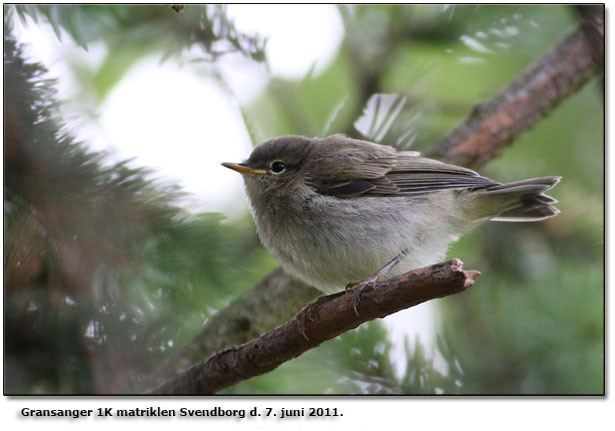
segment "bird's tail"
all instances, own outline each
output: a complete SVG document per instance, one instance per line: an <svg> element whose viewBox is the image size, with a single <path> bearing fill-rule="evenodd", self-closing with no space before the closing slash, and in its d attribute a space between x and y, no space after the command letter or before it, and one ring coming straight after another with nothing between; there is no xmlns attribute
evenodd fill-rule
<svg viewBox="0 0 615 431"><path fill-rule="evenodd" d="M474 191L481 202L481 207L492 209L487 216L494 221L537 221L552 217L559 214L559 210L552 205L558 201L544 193L555 186L561 179L561 177L551 176L520 181L508 184L498 185Z"/></svg>

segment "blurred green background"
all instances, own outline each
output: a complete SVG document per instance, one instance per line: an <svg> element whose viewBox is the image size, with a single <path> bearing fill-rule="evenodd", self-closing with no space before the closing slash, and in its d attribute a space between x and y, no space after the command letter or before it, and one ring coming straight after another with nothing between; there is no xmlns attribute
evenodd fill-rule
<svg viewBox="0 0 615 431"><path fill-rule="evenodd" d="M74 59L66 64L78 79L79 90L94 112L139 60L153 53L164 62L191 62L195 55L208 65L208 74L225 83L215 66L226 55L236 55L267 67L266 38L238 30L223 7L187 5L178 12L167 6L19 6L5 6L5 147L4 230L5 394L136 393L144 390L147 376L191 341L212 316L277 266L260 244L247 210L226 219L222 213L197 213L182 206L183 191L144 167L114 162L72 137L71 123L58 113L63 102L51 92L56 83L45 80L44 70L25 57L11 35L18 19L28 28L46 25L87 53L92 43L105 44L105 55L94 65ZM387 325L375 320L326 343L266 375L244 381L223 392L238 394L601 394L604 387L604 97L601 77L595 78L479 171L501 182L548 175L563 175L563 180L550 194L559 200L560 216L538 223L488 223L462 238L448 253L483 273L475 287L462 294L433 302L438 324L431 335L437 348L428 349L413 335L396 347ZM317 136L341 132L406 149L423 150L460 122L477 102L488 99L569 32L580 19L574 6L526 6L361 5L337 7L345 35L334 58L321 72L309 71L299 80L270 75L258 96L238 103L253 145L273 136L293 133Z"/></svg>

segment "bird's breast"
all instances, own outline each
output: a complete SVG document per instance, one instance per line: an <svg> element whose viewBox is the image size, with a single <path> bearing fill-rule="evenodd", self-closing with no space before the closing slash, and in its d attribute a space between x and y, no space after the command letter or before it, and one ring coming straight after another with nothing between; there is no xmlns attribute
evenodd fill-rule
<svg viewBox="0 0 615 431"><path fill-rule="evenodd" d="M408 247L415 248L425 240L422 236L406 200L394 198L372 198L342 199L325 196L316 196L297 206L290 205L273 211L273 205L268 209L262 208L254 212L255 219L262 242L288 273L327 293L341 290L348 282L369 277L390 260Z"/></svg>

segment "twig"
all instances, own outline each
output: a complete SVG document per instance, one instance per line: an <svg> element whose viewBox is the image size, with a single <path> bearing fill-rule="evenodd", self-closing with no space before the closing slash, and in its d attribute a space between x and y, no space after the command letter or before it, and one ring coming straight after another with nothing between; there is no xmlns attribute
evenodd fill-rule
<svg viewBox="0 0 615 431"><path fill-rule="evenodd" d="M602 8L596 8L590 17L582 21L572 33L551 50L541 59L530 66L516 79L488 102L475 105L472 111L464 121L433 146L425 152L426 155L453 163L470 167L476 167L491 159L506 145L522 132L528 129L544 117L591 78L603 69L604 55L604 17Z"/></svg>
<svg viewBox="0 0 615 431"><path fill-rule="evenodd" d="M463 270L463 264L458 258L446 262L415 270L386 280L358 291L321 297L300 311L294 318L250 341L239 346L228 348L193 366L177 378L152 390L153 394L211 394L238 382L270 371L285 362L367 321L386 316L429 300L461 292L474 284L480 272Z"/></svg>

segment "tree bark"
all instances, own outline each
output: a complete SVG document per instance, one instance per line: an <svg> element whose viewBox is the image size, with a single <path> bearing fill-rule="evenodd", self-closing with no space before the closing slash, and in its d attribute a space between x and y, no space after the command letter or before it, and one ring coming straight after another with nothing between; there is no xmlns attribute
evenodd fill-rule
<svg viewBox="0 0 615 431"><path fill-rule="evenodd" d="M591 9L573 32L536 62L528 67L520 76L486 103L478 103L463 122L425 152L427 156L434 157L450 163L474 168L483 164L498 154L502 148L509 144L520 134L528 129L547 115L562 101L574 93L591 78L603 70L604 56L604 21L603 8Z"/></svg>

